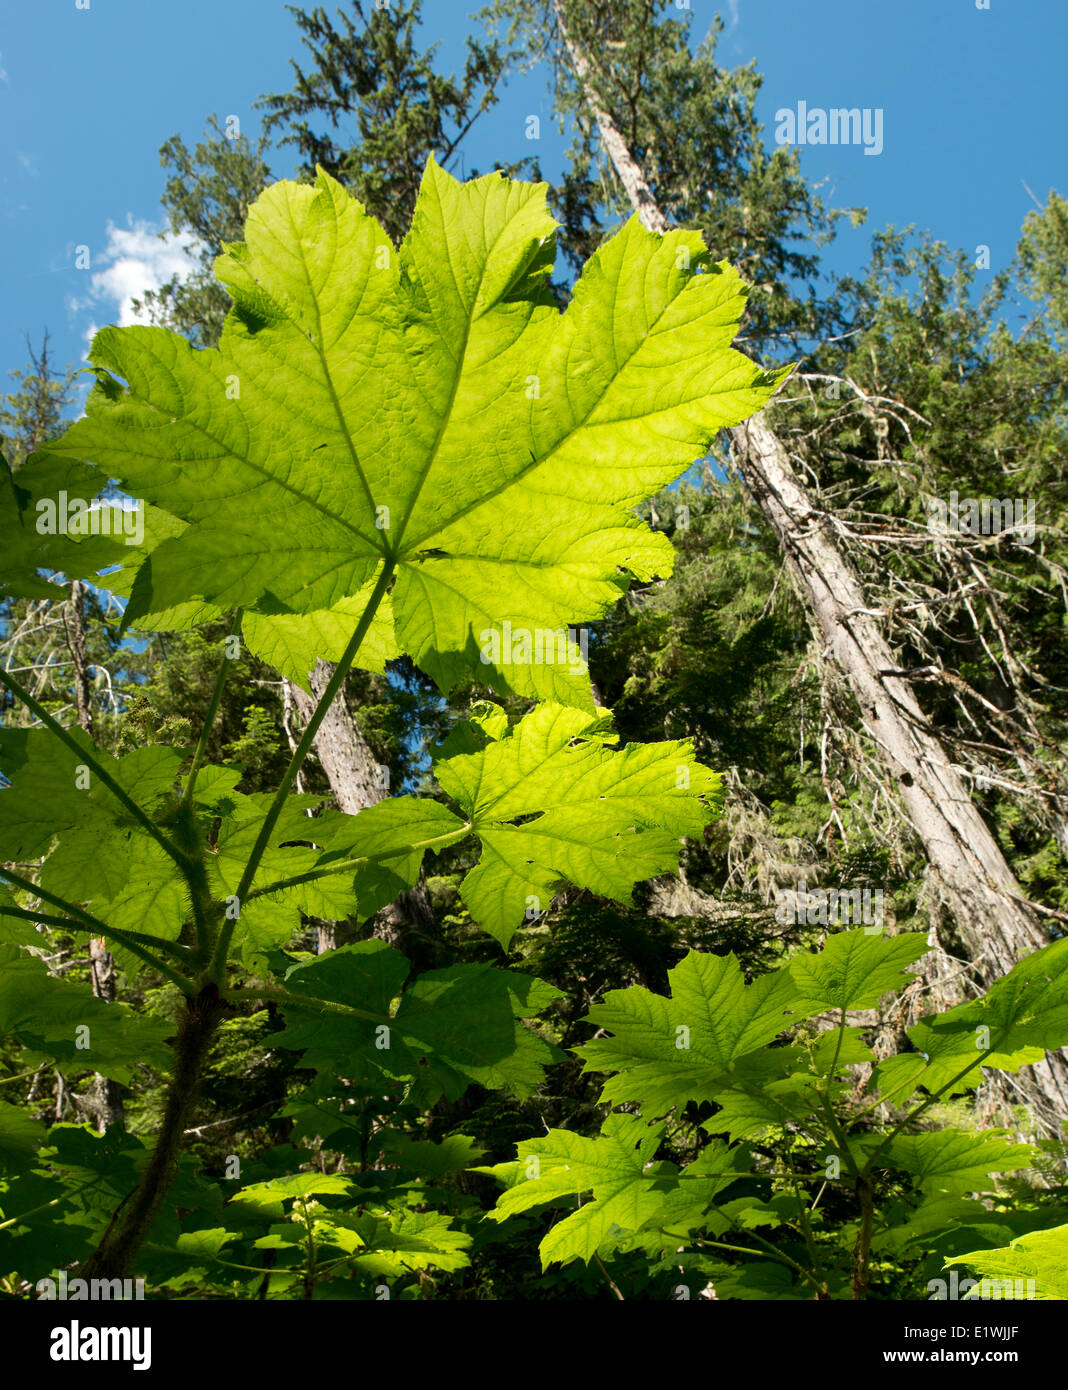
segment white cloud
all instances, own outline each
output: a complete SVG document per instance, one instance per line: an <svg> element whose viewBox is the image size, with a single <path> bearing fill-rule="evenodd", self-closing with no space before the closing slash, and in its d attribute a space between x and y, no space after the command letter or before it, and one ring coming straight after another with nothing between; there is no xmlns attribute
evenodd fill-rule
<svg viewBox="0 0 1068 1390"><path fill-rule="evenodd" d="M128 218L129 227L121 228L109 223L107 229L108 240L105 250L94 257L94 264L102 263L104 268L92 271L87 298L71 301L75 310L93 309L95 316L123 327L147 321L146 315L134 312L133 299L142 298L146 290L158 288L176 274L183 275L191 271L197 263L186 248L185 240L169 232L160 237L152 223ZM99 325L94 321L86 332L87 342L95 333Z"/></svg>
<svg viewBox="0 0 1068 1390"><path fill-rule="evenodd" d="M728 0L730 17L730 22L729 29L732 30L738 26L740 18L740 0Z"/></svg>
<svg viewBox="0 0 1068 1390"><path fill-rule="evenodd" d="M0 52L0 82L7 83L8 81L8 74L2 63L2 52Z"/></svg>

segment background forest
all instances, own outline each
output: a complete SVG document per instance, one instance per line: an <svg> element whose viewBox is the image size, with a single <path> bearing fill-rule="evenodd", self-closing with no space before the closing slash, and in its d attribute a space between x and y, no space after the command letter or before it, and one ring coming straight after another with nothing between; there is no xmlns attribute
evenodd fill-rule
<svg viewBox="0 0 1068 1390"><path fill-rule="evenodd" d="M447 75L419 41L420 0L351 4L342 12L294 9L294 85L263 96L264 134L252 142L208 114L200 142L164 144L166 218L198 258L196 270L142 295L142 315L204 348L217 346L232 301L211 270L263 190L283 177L310 183L321 168L359 199L398 245L409 228L428 156L459 178L490 172L462 164L471 129L490 125L502 83L527 64L546 63L570 142L566 174L548 189L559 230L552 294L563 309L583 263L637 211L650 230L693 229L752 286L736 346L763 365L797 367L757 426L725 429L713 450L639 510L676 551L672 576L638 583L587 635L595 702L613 710L621 745L683 739L723 778L721 813L683 847L679 873L641 883L630 907L569 886L522 924L505 951L473 921L458 886L476 861L468 846L442 848L407 889L365 921L304 915L297 960L375 938L402 952L417 978L455 965L509 964L556 990L534 1026L555 1060L530 1090L476 1085L424 1105L415 1086L385 1096L353 1076L339 1110L309 1090L307 1064L272 1041L284 1026L275 1004L248 1004L226 1018L208 1068L179 1183L287 1182L296 1171L319 1178L247 1205L240 1255L208 1237L237 1218L206 1215L179 1255L143 1255L151 1297L204 1298L392 1297L446 1300L862 1297L923 1300L949 1260L1067 1225L1068 1062L1055 1048L1045 1061L984 1073L924 1105L916 1131L965 1130L1005 1146L940 1185L907 1168L879 1193L871 1267L850 1258L866 1215L828 1176L802 1198L794 1178L809 1139L787 1109L716 1128L717 1103L679 1105L649 1160L693 1167L718 1134L746 1140L771 1180L758 1212L670 1259L655 1242L602 1243L587 1260L538 1257L563 1208L551 1198L506 1220L488 1220L519 1146L559 1130L592 1140L610 1115L603 1074L571 1049L605 1039L607 996L635 985L664 996L687 952L735 956L752 984L838 932L830 890L857 895L888 936L928 934L914 974L847 1015L857 1046L836 1100L869 1137L894 1131L907 1096L871 1084L873 1066L918 1050L908 1031L930 1012L968 1006L1027 955L1061 939L1068 916L1068 473L1068 202L1053 192L1026 216L1011 265L995 273L917 229L875 231L864 274L827 279L820 259L846 212L803 178L796 148L772 143L754 115L760 72L717 57L718 24L696 45L689 14L664 0L500 0L473 22L463 71ZM153 744L192 746L213 712L205 761L239 765L241 794L273 791L333 670L321 661L306 686L242 645L214 710L227 623L161 632L122 626L124 599L99 582L59 577L0 603L1 663L51 716L117 757ZM165 1078L150 1061L132 1065L125 1080L30 1055L0 981L0 1099L55 1137L66 1182L89 1184L70 1209L67 1259L52 1261L53 1216L14 1222L34 1204L26 1176L0 1195L0 1281L7 1296L26 1297L40 1274L83 1260L132 1167L122 1134L151 1135L161 1122ZM535 703L465 679L447 699L407 656L346 677L294 788L351 814L400 794L444 801L429 755L492 698L514 723ZM13 474L75 417L75 382L43 336L0 402L0 437ZM36 949L52 974L154 1019L174 1018L175 987L135 961L52 926ZM339 1176L380 1195L389 1210L448 1217L448 1230L331 1264L314 1254ZM1034 501L1007 524L958 526L971 498ZM251 1244L283 1210L304 1243ZM543 178L535 158L492 165L512 178ZM40 723L11 697L1 715L7 729ZM77 1145L85 1132L107 1133L108 1162Z"/></svg>

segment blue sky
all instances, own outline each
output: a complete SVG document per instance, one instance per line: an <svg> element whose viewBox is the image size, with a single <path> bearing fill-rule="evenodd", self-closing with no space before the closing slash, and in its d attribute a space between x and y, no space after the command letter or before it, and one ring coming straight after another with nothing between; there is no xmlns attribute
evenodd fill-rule
<svg viewBox="0 0 1068 1390"><path fill-rule="evenodd" d="M129 321L129 298L182 265L181 249L162 240L160 144L175 132L194 143L208 113L237 114L246 133L257 133L256 97L290 87L289 57L299 55L294 19L277 0L92 0L0 1L0 371L25 364L25 334L38 342L46 326L59 364L81 365L93 325ZM859 230L844 228L824 258L829 269L845 274L864 265L872 230L915 223L954 246L990 245L993 270L1010 260L1024 215L1054 187L1066 192L1062 94L1068 41L1068 4L1063 0L962 0L771 0L689 0L694 44L703 37L717 8L726 22L718 58L731 67L754 58L765 79L758 106L768 143L773 143L778 109L856 107L883 111L883 151L868 157L862 145L806 145L802 168L832 206L867 206L869 221ZM543 72L511 79L501 103L469 140L467 169L529 154L526 116L542 116L539 152L547 175L559 168L563 144L553 126ZM474 0L425 0L425 41L441 40L440 66L458 68ZM282 150L273 166L280 177L292 172L293 153ZM77 247L89 247L89 268L75 268Z"/></svg>

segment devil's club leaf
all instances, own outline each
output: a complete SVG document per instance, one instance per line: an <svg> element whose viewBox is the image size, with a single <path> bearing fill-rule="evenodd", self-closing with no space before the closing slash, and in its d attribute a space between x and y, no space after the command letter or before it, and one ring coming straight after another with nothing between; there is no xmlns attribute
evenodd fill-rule
<svg viewBox="0 0 1068 1390"><path fill-rule="evenodd" d="M660 1209L670 1177L678 1173L673 1164L662 1165L668 1172L659 1182L645 1173L663 1137L663 1127L651 1128L636 1116L612 1114L606 1119L601 1136L587 1137L553 1129L547 1136L518 1144L518 1162L478 1170L514 1181L489 1216L498 1221L537 1205L592 1192L592 1200L555 1225L540 1247L543 1270L556 1259L564 1263L579 1257L588 1262L612 1234L624 1235L636 1231Z"/></svg>
<svg viewBox="0 0 1068 1390"><path fill-rule="evenodd" d="M36 1151L46 1139L47 1132L44 1126L16 1106L6 1102L0 1102L0 1173L30 1168Z"/></svg>
<svg viewBox="0 0 1068 1390"><path fill-rule="evenodd" d="M235 895L247 858L260 831L271 798L265 794L247 796L227 790L219 808L226 810L217 833L217 851L209 863L209 879L217 899L238 915L240 926L234 937L247 967L262 971L271 947L284 947L300 928L301 914L339 921L353 915L362 922L416 883L425 852L441 839L453 839L465 826L450 810L428 799L401 797L386 800L353 815L328 811L313 817L308 814L322 799L315 796L290 796L278 819L245 901L238 905Z"/></svg>
<svg viewBox="0 0 1068 1390"><path fill-rule="evenodd" d="M50 1058L61 1062L64 1072L95 1071L127 1083L138 1061L165 1068L171 1057L163 1042L173 1031L173 1026L162 1020L138 1016L123 1003L109 1004L92 996L87 987L49 976L45 963L14 946L0 944L0 1037L15 1040L34 1058Z"/></svg>
<svg viewBox="0 0 1068 1390"><path fill-rule="evenodd" d="M691 951L668 975L672 996L665 998L639 986L612 991L589 1012L591 1022L612 1036L601 1036L581 1047L587 1072L619 1072L605 1084L601 1099L607 1103L642 1100L649 1114L659 1115L693 1101L710 1101L717 1090L730 1086L733 1070L740 1059L765 1046L806 1011L799 1008L796 987L787 969L774 971L747 985L735 955L719 957ZM783 1068L794 1055L783 1056ZM765 1054L774 1063L778 1053Z"/></svg>
<svg viewBox="0 0 1068 1390"><path fill-rule="evenodd" d="M130 561L132 546L143 559L145 508L97 496L109 481L99 470L89 469L69 459L36 455L14 473L0 454L0 526L4 539L0 573L0 595L55 599L64 596L56 581L38 577L37 570L72 578L92 577L101 569Z"/></svg>
<svg viewBox="0 0 1068 1390"><path fill-rule="evenodd" d="M175 864L138 823L76 751L63 744L48 729L4 729L0 731L0 766L13 784L0 795L0 859L13 863L47 855L40 871L41 887L69 902L89 905L108 925L173 940L179 935L188 908L188 889ZM70 737L102 764L119 785L147 811L163 809L174 791L182 753L161 745L140 748L118 760L93 747L87 735L76 729ZM125 967L142 968L139 960L115 947ZM57 910L46 903L41 910L47 915Z"/></svg>
<svg viewBox="0 0 1068 1390"><path fill-rule="evenodd" d="M460 892L475 921L505 946L528 911L545 909L562 880L627 903L635 883L677 867L681 836L698 836L713 814L721 779L695 762L691 744L683 741L631 746L619 752L604 746L611 734L607 717L557 705L539 705L506 736L488 739L482 748L438 761L434 770L443 789L457 801L482 841L482 861L464 880Z"/></svg>
<svg viewBox="0 0 1068 1390"><path fill-rule="evenodd" d="M276 615L254 612L245 614L242 631L249 649L302 687L308 689L308 676L319 659L336 662L342 655L370 597L370 584L355 595L341 599L329 610L304 614L283 613ZM387 661L400 655L394 636L391 604L387 595L376 612L360 646L359 662L363 669L383 673Z"/></svg>
<svg viewBox="0 0 1068 1390"><path fill-rule="evenodd" d="M964 1295L969 1298L1031 1297L1045 1301L1068 1300L1068 1225L1061 1225L1047 1230L1031 1232L1012 1241L1006 1248L970 1252L945 1261L946 1266L967 1265L980 1277L980 1283Z"/></svg>
<svg viewBox="0 0 1068 1390"><path fill-rule="evenodd" d="M288 1028L275 1040L286 1048L307 1049L305 1064L344 1071L344 1075L418 1079L418 1094L432 1101L443 1093L454 1099L473 1082L487 1086L507 1086L520 1095L529 1094L540 1081L543 1066L560 1055L517 1021L543 1007L557 992L544 985L532 990L518 989L511 974L487 965L459 966L424 973L402 995L394 1012L390 1003L400 992L410 969L404 957L374 939L339 949L288 971L285 987L292 997L283 1005Z"/></svg>
<svg viewBox="0 0 1068 1390"><path fill-rule="evenodd" d="M878 1084L903 1099L921 1085L931 1092L949 1087L945 1094L956 1094L978 1084L980 1066L1011 1072L1041 1061L1046 1052L1068 1046L1068 998L1064 987L1068 977L1068 941L1062 939L1027 956L992 986L984 997L919 1021L907 1033L919 1053L889 1058L878 1067Z"/></svg>
<svg viewBox="0 0 1068 1390"><path fill-rule="evenodd" d="M663 1125L650 1127L638 1115L610 1114L597 1138L552 1129L546 1137L519 1143L517 1161L477 1169L509 1184L489 1217L499 1221L546 1202L569 1205L587 1191L592 1197L555 1225L539 1245L543 1270L554 1261L592 1260L596 1253L639 1244L647 1227L650 1241L663 1245L658 1228L670 1225L678 1241L677 1228L700 1222L710 1204L748 1164L748 1152L711 1143L688 1168L682 1182L674 1163L654 1161L664 1135Z"/></svg>
<svg viewBox="0 0 1068 1390"><path fill-rule="evenodd" d="M898 1135L892 1140L886 1155L887 1162L912 1174L924 1190L959 1192L988 1190L990 1173L1028 1168L1037 1152L1029 1145L1015 1143L1005 1131L991 1131L981 1134L958 1130L941 1130L911 1135Z"/></svg>
<svg viewBox="0 0 1068 1390"><path fill-rule="evenodd" d="M64 458L91 461L133 495L163 508L183 524L146 559L134 587L129 616L177 609L187 623L194 603L247 606L255 615L317 615L267 636L258 617L249 616L249 643L297 666L338 651L337 625L351 616L343 602L367 588L388 556L398 565L393 607L399 643L446 689L471 672L501 689L591 707L583 663L567 629L602 615L629 581L670 571L673 548L629 510L702 454L721 427L741 420L767 402L779 381L730 348L744 305L744 285L728 265L709 265L699 234L682 230L654 237L635 218L592 258L563 316L548 292L554 245L544 186L507 181L495 174L461 185L429 162L410 231L398 254L377 222L324 171L312 186L283 182L265 191L250 211L243 243L229 247L216 266L235 301L218 349L198 351L166 329L141 326L100 331L91 352L100 377L86 413L52 449Z"/></svg>
<svg viewBox="0 0 1068 1390"><path fill-rule="evenodd" d="M793 959L790 968L805 1006L815 1012L822 1010L857 1010L875 1006L883 995L892 990L905 988L915 977L903 973L903 967L916 961L930 950L926 934L915 932L889 937L859 929L829 936L819 954L801 954Z"/></svg>

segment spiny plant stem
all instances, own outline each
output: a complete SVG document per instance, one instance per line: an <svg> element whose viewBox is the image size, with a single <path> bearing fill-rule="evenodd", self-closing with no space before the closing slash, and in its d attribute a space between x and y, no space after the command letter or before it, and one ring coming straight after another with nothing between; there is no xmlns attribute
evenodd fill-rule
<svg viewBox="0 0 1068 1390"><path fill-rule="evenodd" d="M161 1127L151 1156L138 1183L128 1199L118 1210L96 1249L79 1271L79 1278L129 1278L132 1265L151 1228L176 1173L182 1138L197 1104L203 1063L210 1049L224 1007L214 986L207 986L196 998L188 1000L174 1046L175 1066L167 1091Z"/></svg>
<svg viewBox="0 0 1068 1390"><path fill-rule="evenodd" d="M861 1213L861 1222L853 1257L853 1271L852 1284L854 1300L866 1300L870 1276L870 1259L874 1220L874 1188L868 1177L858 1177L856 1185L856 1193Z"/></svg>

